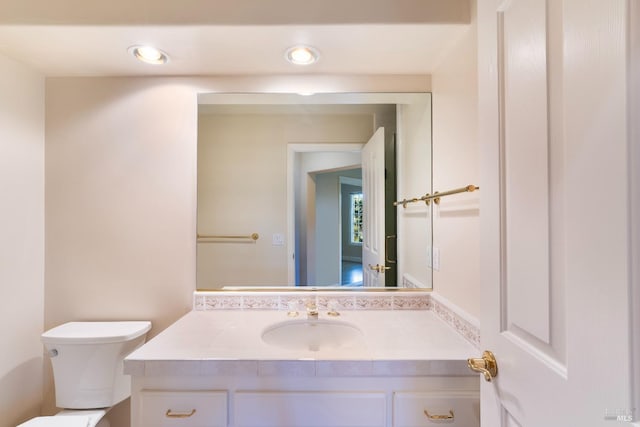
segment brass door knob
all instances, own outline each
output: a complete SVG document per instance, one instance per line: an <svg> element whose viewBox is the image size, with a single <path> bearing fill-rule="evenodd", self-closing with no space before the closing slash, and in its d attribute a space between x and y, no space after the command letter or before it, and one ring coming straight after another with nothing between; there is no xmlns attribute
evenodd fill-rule
<svg viewBox="0 0 640 427"><path fill-rule="evenodd" d="M497 377L498 371L497 362L492 352L490 351L484 351L482 357L483 358L469 358L467 362L468 362L468 366L471 370L482 373L484 377L487 382L491 382L493 378Z"/></svg>

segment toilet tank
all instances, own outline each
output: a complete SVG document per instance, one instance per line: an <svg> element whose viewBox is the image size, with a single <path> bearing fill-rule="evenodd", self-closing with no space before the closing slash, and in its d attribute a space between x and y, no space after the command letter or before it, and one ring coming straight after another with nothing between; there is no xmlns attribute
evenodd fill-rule
<svg viewBox="0 0 640 427"><path fill-rule="evenodd" d="M123 361L126 356L145 342L146 333L151 329L151 321L118 321L116 322L70 322L56 327L42 334L42 340L47 350L52 363L55 387L56 406L60 408L79 409L105 408L110 407L130 396L130 376L123 374Z"/></svg>

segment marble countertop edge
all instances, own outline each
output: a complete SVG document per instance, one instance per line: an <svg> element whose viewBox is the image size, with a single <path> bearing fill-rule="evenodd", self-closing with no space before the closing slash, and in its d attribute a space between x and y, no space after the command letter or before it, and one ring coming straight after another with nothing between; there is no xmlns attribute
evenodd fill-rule
<svg viewBox="0 0 640 427"><path fill-rule="evenodd" d="M467 368L466 360L310 360L303 359L293 360L202 360L166 360L126 361L125 366L125 374L136 376L223 376L286 377L398 377L429 376L476 376Z"/></svg>
<svg viewBox="0 0 640 427"><path fill-rule="evenodd" d="M430 311L357 311L345 312L341 319L351 322L362 329L362 346L315 351L283 349L265 344L260 337L266 325L286 320L286 313L281 311L227 311L217 310L206 312L191 311L126 358L124 364L125 373L134 376L172 376L213 375L330 377L335 376L448 376L475 375L467 368L466 359L477 353L476 349Z"/></svg>

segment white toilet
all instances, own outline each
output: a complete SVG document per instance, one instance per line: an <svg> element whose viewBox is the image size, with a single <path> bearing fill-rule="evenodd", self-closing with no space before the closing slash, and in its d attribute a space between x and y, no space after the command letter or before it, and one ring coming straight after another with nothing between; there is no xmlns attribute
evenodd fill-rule
<svg viewBox="0 0 640 427"><path fill-rule="evenodd" d="M111 407L130 396L130 377L123 374L123 360L130 353L145 342L146 333L151 329L151 321L126 321L124 322L70 322L54 328L42 334L42 340L52 361L55 388L56 406L64 409L54 416L33 418L17 427L109 427L109 422L104 416Z"/></svg>

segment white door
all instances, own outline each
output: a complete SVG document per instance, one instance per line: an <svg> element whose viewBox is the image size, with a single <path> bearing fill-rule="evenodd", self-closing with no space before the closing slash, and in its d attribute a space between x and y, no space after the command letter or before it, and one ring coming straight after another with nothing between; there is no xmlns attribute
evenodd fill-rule
<svg viewBox="0 0 640 427"><path fill-rule="evenodd" d="M362 150L362 180L363 202L363 248L362 252L363 272L363 287L385 287L384 277L385 267L385 213L384 204L385 200L384 151L384 127L377 130Z"/></svg>
<svg viewBox="0 0 640 427"><path fill-rule="evenodd" d="M479 125L482 162L481 249L482 280L481 347L494 352L499 372L492 382L481 381L482 427L513 427L615 426L632 418L630 319L630 266L629 168L627 163L626 56L626 1L622 0L478 0Z"/></svg>

